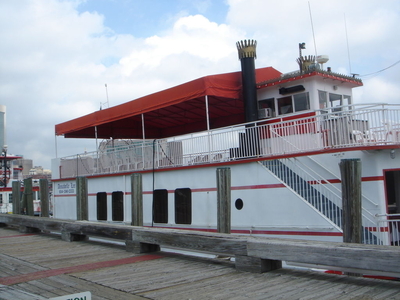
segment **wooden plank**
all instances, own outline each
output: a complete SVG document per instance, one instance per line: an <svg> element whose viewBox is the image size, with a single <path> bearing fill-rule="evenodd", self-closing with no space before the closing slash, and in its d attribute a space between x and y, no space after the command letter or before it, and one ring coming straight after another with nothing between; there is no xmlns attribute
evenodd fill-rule
<svg viewBox="0 0 400 300"><path fill-rule="evenodd" d="M238 236L232 236L227 234L211 233L207 233L183 230L171 229L145 228L135 227L132 233L132 240L138 242L178 248L189 249L195 251L199 251L216 253L238 255L247 255L246 242L246 238Z"/></svg>
<svg viewBox="0 0 400 300"><path fill-rule="evenodd" d="M342 243L291 240L283 239L260 239L250 238L247 243L247 255L261 258L313 264L323 266L332 266L365 270L373 270L400 273L400 247Z"/></svg>
<svg viewBox="0 0 400 300"><path fill-rule="evenodd" d="M43 299L48 299L28 292L27 291L23 291L13 287L6 286L0 285L0 299L9 300L13 299L24 300L30 300L34 299L38 300Z"/></svg>

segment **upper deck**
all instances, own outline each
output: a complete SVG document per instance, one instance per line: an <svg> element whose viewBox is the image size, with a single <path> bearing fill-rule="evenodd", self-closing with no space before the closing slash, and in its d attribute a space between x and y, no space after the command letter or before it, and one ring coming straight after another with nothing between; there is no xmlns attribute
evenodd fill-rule
<svg viewBox="0 0 400 300"><path fill-rule="evenodd" d="M134 172L141 171L226 163L239 160L261 160L292 156L300 156L328 152L340 152L344 151L395 148L400 147L400 105L378 104L353 104L350 105L330 107L319 110L301 112L222 128L168 138L151 140L109 140L102 143L97 151L60 158L54 161L57 166L53 166L53 179L60 179L81 176Z"/></svg>

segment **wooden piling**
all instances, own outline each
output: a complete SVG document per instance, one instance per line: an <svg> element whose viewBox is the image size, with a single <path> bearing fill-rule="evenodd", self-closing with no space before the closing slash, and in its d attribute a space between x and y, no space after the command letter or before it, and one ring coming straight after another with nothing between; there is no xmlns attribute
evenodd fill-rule
<svg viewBox="0 0 400 300"><path fill-rule="evenodd" d="M41 209L41 216L44 217L49 217L49 193L48 180L46 179L40 179L39 182L40 191Z"/></svg>
<svg viewBox="0 0 400 300"><path fill-rule="evenodd" d="M143 226L143 197L142 178L142 174L138 173L135 173L131 175L131 202L132 220L131 225L136 226Z"/></svg>
<svg viewBox="0 0 400 300"><path fill-rule="evenodd" d="M77 216L77 220L88 220L88 187L87 178L85 177L77 177L76 180L76 190Z"/></svg>
<svg viewBox="0 0 400 300"><path fill-rule="evenodd" d="M341 173L342 189L342 199L343 221L343 241L347 243L362 243L362 213L361 206L362 208L361 199L361 159L342 159L339 165Z"/></svg>
<svg viewBox="0 0 400 300"><path fill-rule="evenodd" d="M13 181L12 184L12 191L13 209L13 214L20 214L21 212L21 202L20 204L21 199L20 194L21 196L21 185L20 181Z"/></svg>
<svg viewBox="0 0 400 300"><path fill-rule="evenodd" d="M216 172L217 176L217 231L220 233L231 233L231 172L230 168L226 167L224 168L217 168Z"/></svg>
<svg viewBox="0 0 400 300"><path fill-rule="evenodd" d="M24 179L24 194L25 200L26 214L30 216L33 216L34 214L33 197L32 178L26 178L28 179Z"/></svg>

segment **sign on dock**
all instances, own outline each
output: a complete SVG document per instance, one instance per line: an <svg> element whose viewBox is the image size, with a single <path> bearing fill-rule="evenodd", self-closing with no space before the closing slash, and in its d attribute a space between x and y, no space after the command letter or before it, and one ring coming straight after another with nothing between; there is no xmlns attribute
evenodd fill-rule
<svg viewBox="0 0 400 300"><path fill-rule="evenodd" d="M75 294L68 295L52 298L48 299L51 300L91 300L91 292L87 291L88 292L83 292Z"/></svg>

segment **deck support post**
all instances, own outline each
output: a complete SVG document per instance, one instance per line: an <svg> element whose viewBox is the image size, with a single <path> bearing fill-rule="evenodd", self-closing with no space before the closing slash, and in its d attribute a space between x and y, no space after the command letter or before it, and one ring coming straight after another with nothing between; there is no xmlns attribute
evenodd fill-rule
<svg viewBox="0 0 400 300"><path fill-rule="evenodd" d="M263 259L258 257L245 256L239 255L235 255L235 268L239 271L249 272L256 273L262 273L271 271L276 270L282 268L282 261L278 260Z"/></svg>
<svg viewBox="0 0 400 300"><path fill-rule="evenodd" d="M126 251L128 252L132 252L135 254L147 253L160 251L160 246L156 244L143 243L141 242L131 240L127 240L125 241L126 247Z"/></svg>
<svg viewBox="0 0 400 300"><path fill-rule="evenodd" d="M33 196L32 179L33 178L26 178L28 179L24 179L24 190L26 213L27 215L32 216L34 215Z"/></svg>
<svg viewBox="0 0 400 300"><path fill-rule="evenodd" d="M85 177L77 177L76 180L76 192L77 214L77 220L88 220L88 187L87 178Z"/></svg>
<svg viewBox="0 0 400 300"><path fill-rule="evenodd" d="M131 200L132 220L131 225L134 226L143 226L143 192L142 183L142 174L138 173L135 173L131 175Z"/></svg>
<svg viewBox="0 0 400 300"><path fill-rule="evenodd" d="M88 240L88 236L83 234L77 234L69 232L65 230L61 230L61 239L64 241L70 242L77 241L84 241Z"/></svg>
<svg viewBox="0 0 400 300"><path fill-rule="evenodd" d="M227 166L223 168L217 168L216 172L217 174L217 231L220 233L231 233L231 170Z"/></svg>
<svg viewBox="0 0 400 300"><path fill-rule="evenodd" d="M13 208L13 214L21 214L21 205L20 201L21 201L20 197L21 193L20 194L21 188L21 182L19 181L13 181L12 184L12 190Z"/></svg>
<svg viewBox="0 0 400 300"><path fill-rule="evenodd" d="M40 190L41 210L41 216L44 217L49 217L49 191L48 180L46 179L40 179L39 182Z"/></svg>

